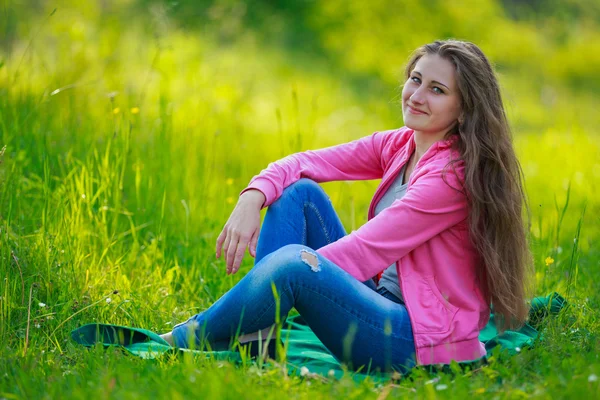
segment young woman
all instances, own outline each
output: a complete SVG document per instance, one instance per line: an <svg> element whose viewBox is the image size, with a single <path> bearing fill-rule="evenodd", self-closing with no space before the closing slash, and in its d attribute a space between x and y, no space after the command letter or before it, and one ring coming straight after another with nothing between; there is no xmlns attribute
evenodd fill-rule
<svg viewBox="0 0 600 400"><path fill-rule="evenodd" d="M513 147L498 84L490 63L480 49L472 43L450 40L433 42L418 49L408 64L401 98L405 127L376 133L352 142L324 149L293 154L271 164L249 182L217 240L216 255L225 257L228 274L237 272L246 248L256 260L254 268L209 308L162 336L181 348L229 340L237 334L248 334L270 327L276 320L276 311L282 321L293 306L332 354L352 367L403 371L415 365L472 360L486 355L478 336L490 317L490 305L508 328L523 324L528 310L525 300L530 257L521 212L525 201L520 168ZM367 224L347 235L329 200L317 181L382 179L370 205ZM259 211L268 208L261 232Z"/></svg>

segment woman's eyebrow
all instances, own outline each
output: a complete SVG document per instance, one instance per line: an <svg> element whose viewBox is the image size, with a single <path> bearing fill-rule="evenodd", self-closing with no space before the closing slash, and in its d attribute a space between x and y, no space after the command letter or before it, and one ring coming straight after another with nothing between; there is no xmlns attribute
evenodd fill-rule
<svg viewBox="0 0 600 400"><path fill-rule="evenodd" d="M432 83L437 84L443 86L449 90L451 89L446 85L438 81L434 81L436 80L432 81ZM422 74L419 72L415 70L412 71L422 77Z"/></svg>

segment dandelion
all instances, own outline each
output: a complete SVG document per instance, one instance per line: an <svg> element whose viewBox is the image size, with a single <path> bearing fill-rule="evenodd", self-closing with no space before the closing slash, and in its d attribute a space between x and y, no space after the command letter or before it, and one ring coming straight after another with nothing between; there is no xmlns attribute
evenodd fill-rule
<svg viewBox="0 0 600 400"><path fill-rule="evenodd" d="M132 115L133 114L138 114L140 110L138 107L132 107L130 111Z"/></svg>
<svg viewBox="0 0 600 400"><path fill-rule="evenodd" d="M234 200L233 197L228 197L226 200L227 203L229 204L233 204Z"/></svg>
<svg viewBox="0 0 600 400"><path fill-rule="evenodd" d="M548 266L554 263L555 261L552 257L548 256L545 260L546 266Z"/></svg>
<svg viewBox="0 0 600 400"><path fill-rule="evenodd" d="M42 308L46 307L46 304L42 302L41 302L38 304L40 308Z"/></svg>
<svg viewBox="0 0 600 400"><path fill-rule="evenodd" d="M234 181L232 178L228 178L226 181L227 186L228 185L232 185Z"/></svg>
<svg viewBox="0 0 600 400"><path fill-rule="evenodd" d="M120 112L120 108L119 107L115 107L117 108L114 108L112 112L116 115L117 114Z"/></svg>
<svg viewBox="0 0 600 400"><path fill-rule="evenodd" d="M588 378L588 382L597 382L598 380L598 379L597 375L593 374L590 374Z"/></svg>
<svg viewBox="0 0 600 400"><path fill-rule="evenodd" d="M112 299L109 297L106 298L106 303L109 304L112 302Z"/></svg>
<svg viewBox="0 0 600 400"><path fill-rule="evenodd" d="M445 384L439 384L434 388L438 391L446 390L449 387Z"/></svg>
<svg viewBox="0 0 600 400"><path fill-rule="evenodd" d="M305 376L306 376L310 373L309 369L305 366L301 367L300 371L300 375L304 377Z"/></svg>

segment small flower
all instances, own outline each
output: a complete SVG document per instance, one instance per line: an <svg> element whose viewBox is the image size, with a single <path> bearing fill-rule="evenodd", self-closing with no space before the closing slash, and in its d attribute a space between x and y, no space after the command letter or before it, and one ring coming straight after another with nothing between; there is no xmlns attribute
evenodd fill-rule
<svg viewBox="0 0 600 400"><path fill-rule="evenodd" d="M109 297L106 298L106 303L109 304L112 302L112 299Z"/></svg>
<svg viewBox="0 0 600 400"><path fill-rule="evenodd" d="M130 111L132 115L133 114L138 114L140 110L138 107L132 107Z"/></svg>
<svg viewBox="0 0 600 400"><path fill-rule="evenodd" d="M554 263L555 260L552 257L548 256L545 260L546 266L548 266Z"/></svg>
<svg viewBox="0 0 600 400"><path fill-rule="evenodd" d="M515 347L515 351L517 352L521 352L521 348L519 347Z"/></svg>
<svg viewBox="0 0 600 400"><path fill-rule="evenodd" d="M309 369L305 366L301 367L300 371L300 375L304 377L305 376L306 376L310 373Z"/></svg>
<svg viewBox="0 0 600 400"><path fill-rule="evenodd" d="M41 302L38 304L40 308L42 308L46 307L46 304L42 302Z"/></svg>
<svg viewBox="0 0 600 400"><path fill-rule="evenodd" d="M435 389L438 391L446 390L449 387L445 384L439 384L437 385L436 385Z"/></svg>
<svg viewBox="0 0 600 400"><path fill-rule="evenodd" d="M228 197L226 200L227 203L229 204L233 204L234 200L233 197Z"/></svg>
<svg viewBox="0 0 600 400"><path fill-rule="evenodd" d="M36 323L35 326L38 330L41 326L39 323Z"/></svg>
<svg viewBox="0 0 600 400"><path fill-rule="evenodd" d="M232 185L234 181L232 178L228 178L226 181L227 186L228 185Z"/></svg>
<svg viewBox="0 0 600 400"><path fill-rule="evenodd" d="M81 195L82 199L85 199L87 197L85 196L87 195L83 194Z"/></svg>
<svg viewBox="0 0 600 400"><path fill-rule="evenodd" d="M119 107L115 107L117 108L114 108L112 112L116 115L117 114L120 112L120 108Z"/></svg>
<svg viewBox="0 0 600 400"><path fill-rule="evenodd" d="M590 374L588 378L588 382L597 382L598 380L598 376L594 374Z"/></svg>
<svg viewBox="0 0 600 400"><path fill-rule="evenodd" d="M328 376L331 377L335 377L335 371L332 369L331 368L328 372Z"/></svg>

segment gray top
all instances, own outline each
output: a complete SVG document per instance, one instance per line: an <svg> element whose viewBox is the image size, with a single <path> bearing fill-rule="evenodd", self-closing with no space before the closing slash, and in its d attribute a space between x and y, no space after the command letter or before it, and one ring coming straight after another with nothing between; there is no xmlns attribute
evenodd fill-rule
<svg viewBox="0 0 600 400"><path fill-rule="evenodd" d="M402 198L406 192L408 184L401 184L405 173L406 163L400 171L398 175L375 207L375 216L377 215L386 208L392 205L393 202ZM399 281L395 262L384 271L378 284L378 288L384 287L391 293L401 300L404 300L399 285Z"/></svg>

